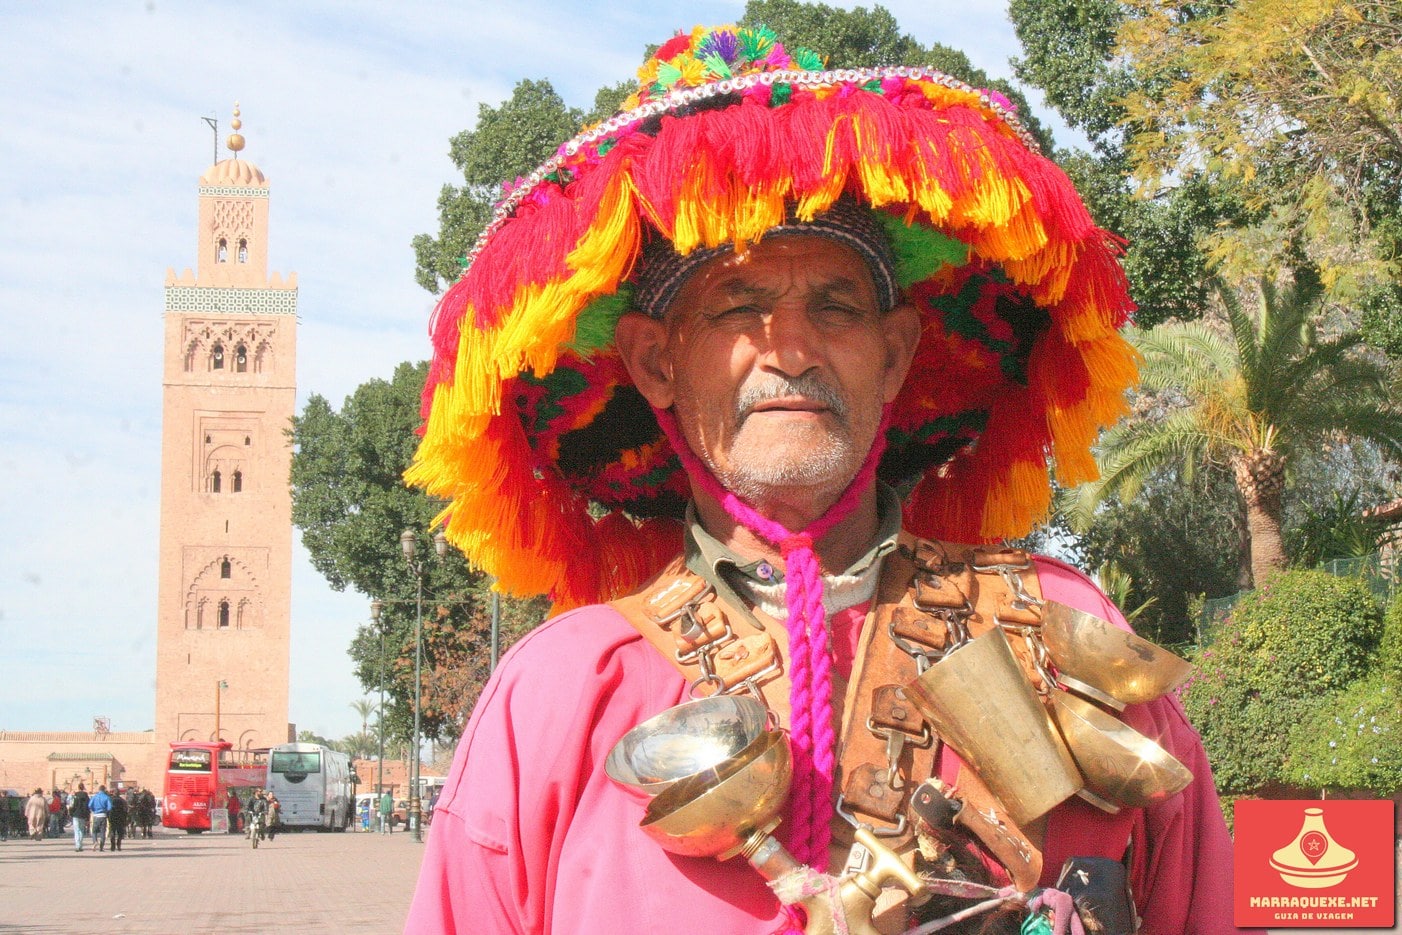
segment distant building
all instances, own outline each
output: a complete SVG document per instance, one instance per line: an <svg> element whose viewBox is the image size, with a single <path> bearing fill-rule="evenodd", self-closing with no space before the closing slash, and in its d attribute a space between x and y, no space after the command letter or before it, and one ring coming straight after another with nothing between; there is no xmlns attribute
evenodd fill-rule
<svg viewBox="0 0 1402 935"><path fill-rule="evenodd" d="M164 296L165 332L155 718L153 731L111 733L101 718L91 732L0 731L1 786L44 789L133 782L160 791L170 741L223 738L240 748L265 747L296 739L288 718L292 533L289 479L291 447L285 433L295 413L297 277L268 273L269 185L258 166L238 157L245 144L237 104L227 145L232 156L213 165L199 178L196 271L167 271Z"/></svg>

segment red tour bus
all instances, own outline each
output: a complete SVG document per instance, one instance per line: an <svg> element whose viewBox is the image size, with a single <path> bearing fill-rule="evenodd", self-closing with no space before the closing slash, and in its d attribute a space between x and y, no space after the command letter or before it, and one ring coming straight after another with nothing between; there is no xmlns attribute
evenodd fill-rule
<svg viewBox="0 0 1402 935"><path fill-rule="evenodd" d="M181 828L193 833L211 828L210 809L226 808L230 787L264 787L267 775L266 750L234 750L230 742L185 742L172 742L168 766L166 770L162 812L162 826L169 828Z"/></svg>

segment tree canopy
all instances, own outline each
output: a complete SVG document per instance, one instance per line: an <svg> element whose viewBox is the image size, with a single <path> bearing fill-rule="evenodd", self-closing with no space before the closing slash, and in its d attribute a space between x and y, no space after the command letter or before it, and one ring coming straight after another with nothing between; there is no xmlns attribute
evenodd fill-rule
<svg viewBox="0 0 1402 935"><path fill-rule="evenodd" d="M461 555L453 550L438 562L426 531L440 508L420 491L408 489L401 479L416 446L420 395L428 365L405 363L398 365L391 380L371 379L356 389L338 412L320 395L313 395L294 422L292 471L293 523L300 529L313 564L337 591L349 587L386 602L382 615L385 648L382 656L380 632L368 623L360 628L349 650L366 692L379 690L382 675L392 705L383 713L389 734L402 739L408 735L412 717L416 580L401 550L400 535L406 529L419 533L418 555L424 571L423 680L421 719L425 736L434 739L455 735L489 672L490 580L469 568ZM538 603L502 599L503 647L543 618L544 609Z"/></svg>
<svg viewBox="0 0 1402 935"><path fill-rule="evenodd" d="M1042 88L1068 123L1086 132L1094 150L1093 164L1107 179L1102 203L1114 206L1128 223L1106 225L1131 237L1129 269L1145 327L1187 310L1158 300L1162 279L1151 264L1135 270L1135 254L1158 233L1191 235L1198 248L1197 264L1237 281L1267 271L1288 255L1303 257L1316 268L1331 295L1351 304L1398 305L1402 250L1402 12L1393 0L1234 0L1210 3L1176 0L1011 0L1010 12L1026 55L1015 64L1018 76ZM1367 334L1381 347L1396 336L1396 325L1375 315ZM1172 277L1192 267L1181 261L1168 271ZM1136 204L1161 206L1161 216Z"/></svg>
<svg viewBox="0 0 1402 935"><path fill-rule="evenodd" d="M1219 291L1228 313L1224 329L1208 322L1170 323L1133 334L1134 342L1143 355L1142 378L1145 389L1161 395L1143 413L1107 431L1101 443L1101 479L1080 488L1077 517L1082 526L1090 522L1093 507L1111 494L1131 499L1153 470L1172 466L1188 475L1207 464L1231 468L1245 508L1252 579L1257 585L1286 563L1282 526L1287 467L1308 448L1332 439L1363 438L1394 456L1402 454L1402 415L1390 401L1390 371L1369 355L1359 352L1360 339L1355 331L1322 338L1314 324L1321 292L1317 282L1304 277L1281 289L1268 279L1258 282L1253 308L1243 307L1234 291L1224 286Z"/></svg>

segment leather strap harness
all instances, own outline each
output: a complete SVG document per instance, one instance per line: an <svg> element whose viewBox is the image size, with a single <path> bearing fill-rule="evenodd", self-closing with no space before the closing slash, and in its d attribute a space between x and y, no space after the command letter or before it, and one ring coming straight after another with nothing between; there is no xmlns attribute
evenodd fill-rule
<svg viewBox="0 0 1402 935"><path fill-rule="evenodd" d="M1017 827L971 768L959 769L953 787L938 781L941 744L901 688L942 657L949 647L1002 625L1027 678L1040 693L1047 689L1046 659L1038 657L1039 641L1011 639L1040 625L1040 591L1034 566L1023 550L961 546L919 539L901 532L896 551L886 557L847 683L834 672L834 697L842 697L837 812L845 821L834 821L834 843L846 853L856 823L866 824L898 851L913 848L914 830L906 819L913 790L923 782L932 779L943 794L962 802L955 821L980 840L1022 891L1030 890L1041 876L1041 821L1026 829ZM734 607L718 595L716 586L689 569L680 556L637 593L611 603L687 680L693 696L752 691L785 726L789 721L789 685L784 669L788 637L784 625L755 610Z"/></svg>

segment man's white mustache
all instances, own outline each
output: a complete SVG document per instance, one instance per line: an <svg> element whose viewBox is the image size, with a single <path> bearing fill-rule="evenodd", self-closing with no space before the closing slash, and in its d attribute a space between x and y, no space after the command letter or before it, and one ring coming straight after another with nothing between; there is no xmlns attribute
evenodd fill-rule
<svg viewBox="0 0 1402 935"><path fill-rule="evenodd" d="M773 400L799 398L807 402L819 403L841 421L847 415L847 404L839 392L816 377L801 376L793 379L770 379L743 389L736 401L737 424L745 419L757 406Z"/></svg>

